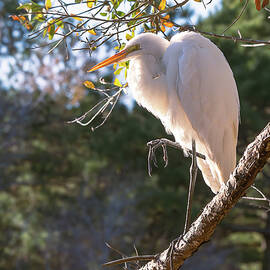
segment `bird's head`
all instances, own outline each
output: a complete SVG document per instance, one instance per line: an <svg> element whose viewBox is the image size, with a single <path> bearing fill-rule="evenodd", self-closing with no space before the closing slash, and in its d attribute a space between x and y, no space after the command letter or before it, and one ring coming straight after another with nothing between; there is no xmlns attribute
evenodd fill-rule
<svg viewBox="0 0 270 270"><path fill-rule="evenodd" d="M91 72L114 63L123 62L129 60L133 57L135 57L139 55L150 54L154 54L155 50L159 50L155 53L162 55L161 54L166 47L167 47L169 42L166 40L161 38L154 34L150 33L143 33L130 40L126 45L124 49L113 56L104 60L93 67L87 72Z"/></svg>

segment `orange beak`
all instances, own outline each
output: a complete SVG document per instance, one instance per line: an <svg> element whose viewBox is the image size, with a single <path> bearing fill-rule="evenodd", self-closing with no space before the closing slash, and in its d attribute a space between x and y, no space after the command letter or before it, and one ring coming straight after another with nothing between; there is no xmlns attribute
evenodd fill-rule
<svg viewBox="0 0 270 270"><path fill-rule="evenodd" d="M101 62L96 65L86 72L91 72L97 70L101 68L109 65L120 61L126 58L126 57L130 51L131 50L123 50L113 56L109 58L108 58Z"/></svg>

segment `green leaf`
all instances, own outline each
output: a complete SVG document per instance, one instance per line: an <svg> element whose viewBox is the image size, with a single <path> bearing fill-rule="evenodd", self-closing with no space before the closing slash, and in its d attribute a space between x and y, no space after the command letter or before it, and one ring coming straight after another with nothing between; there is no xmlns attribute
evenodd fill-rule
<svg viewBox="0 0 270 270"><path fill-rule="evenodd" d="M117 9L122 2L124 0L111 0L112 3L115 9Z"/></svg>
<svg viewBox="0 0 270 270"><path fill-rule="evenodd" d="M100 13L101 16L107 16L107 13Z"/></svg>
<svg viewBox="0 0 270 270"><path fill-rule="evenodd" d="M126 14L125 13L121 11L117 11L117 15L121 17L122 17Z"/></svg>
<svg viewBox="0 0 270 270"><path fill-rule="evenodd" d="M20 4L20 6L16 8L19 10L23 9L27 10L32 8L31 5L31 3L28 3L24 4Z"/></svg>
<svg viewBox="0 0 270 270"><path fill-rule="evenodd" d="M122 87L122 85L117 77L116 79L115 77L114 84L115 86Z"/></svg>
<svg viewBox="0 0 270 270"><path fill-rule="evenodd" d="M136 2L131 6L130 10L133 10L138 7L139 3L138 1L134 1Z"/></svg>
<svg viewBox="0 0 270 270"><path fill-rule="evenodd" d="M128 68L129 66L129 61L124 61L126 62L122 62L118 64L120 67Z"/></svg>
<svg viewBox="0 0 270 270"><path fill-rule="evenodd" d="M53 23L50 27L50 30L48 34L49 40L53 40L52 39L55 33L55 26Z"/></svg>
<svg viewBox="0 0 270 270"><path fill-rule="evenodd" d="M118 50L123 50L126 45L126 43L122 43L120 49Z"/></svg>
<svg viewBox="0 0 270 270"><path fill-rule="evenodd" d="M43 32L43 38L45 38L47 32L47 28L45 28Z"/></svg>
<svg viewBox="0 0 270 270"><path fill-rule="evenodd" d="M134 20L130 21L127 23L128 28L129 27L135 24L137 22Z"/></svg>
<svg viewBox="0 0 270 270"><path fill-rule="evenodd" d="M148 25L146 24L143 25L143 26L146 31L149 31L150 29Z"/></svg>
<svg viewBox="0 0 270 270"><path fill-rule="evenodd" d="M120 47L118 46L114 47L114 50L119 50L119 51L124 49L124 48L126 44L127 43L122 43Z"/></svg>
<svg viewBox="0 0 270 270"><path fill-rule="evenodd" d="M62 20L58 20L56 23L60 28L64 28L64 22Z"/></svg>
<svg viewBox="0 0 270 270"><path fill-rule="evenodd" d="M33 19L33 21L37 21L41 22L45 21L45 19L42 13L40 13L36 15Z"/></svg>

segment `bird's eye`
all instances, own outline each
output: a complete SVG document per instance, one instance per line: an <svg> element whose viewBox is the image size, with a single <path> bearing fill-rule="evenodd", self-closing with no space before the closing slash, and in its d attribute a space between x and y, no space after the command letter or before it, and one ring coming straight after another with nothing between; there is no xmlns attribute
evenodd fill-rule
<svg viewBox="0 0 270 270"><path fill-rule="evenodd" d="M128 54L129 53L142 49L140 47L140 44L136 44L132 46L127 49L128 50Z"/></svg>
<svg viewBox="0 0 270 270"><path fill-rule="evenodd" d="M134 47L135 47L134 50L140 50L141 49L140 44L135 44Z"/></svg>

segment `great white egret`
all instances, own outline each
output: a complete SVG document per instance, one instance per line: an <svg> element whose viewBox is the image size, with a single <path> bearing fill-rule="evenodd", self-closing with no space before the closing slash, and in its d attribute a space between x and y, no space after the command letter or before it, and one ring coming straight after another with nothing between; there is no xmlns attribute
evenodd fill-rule
<svg viewBox="0 0 270 270"><path fill-rule="evenodd" d="M113 63L131 60L127 79L128 85L138 103L160 119L167 131L174 135L176 142L188 149L192 149L192 141L196 141L196 148L199 153L205 155L206 159L198 159L198 166L202 173L205 182L215 194L228 179L236 163L236 149L239 119L239 99L236 85L232 71L222 52L208 39L197 33L188 31L174 35L170 42L152 33L144 33L137 36L128 42L124 50L94 66L90 72Z"/></svg>

